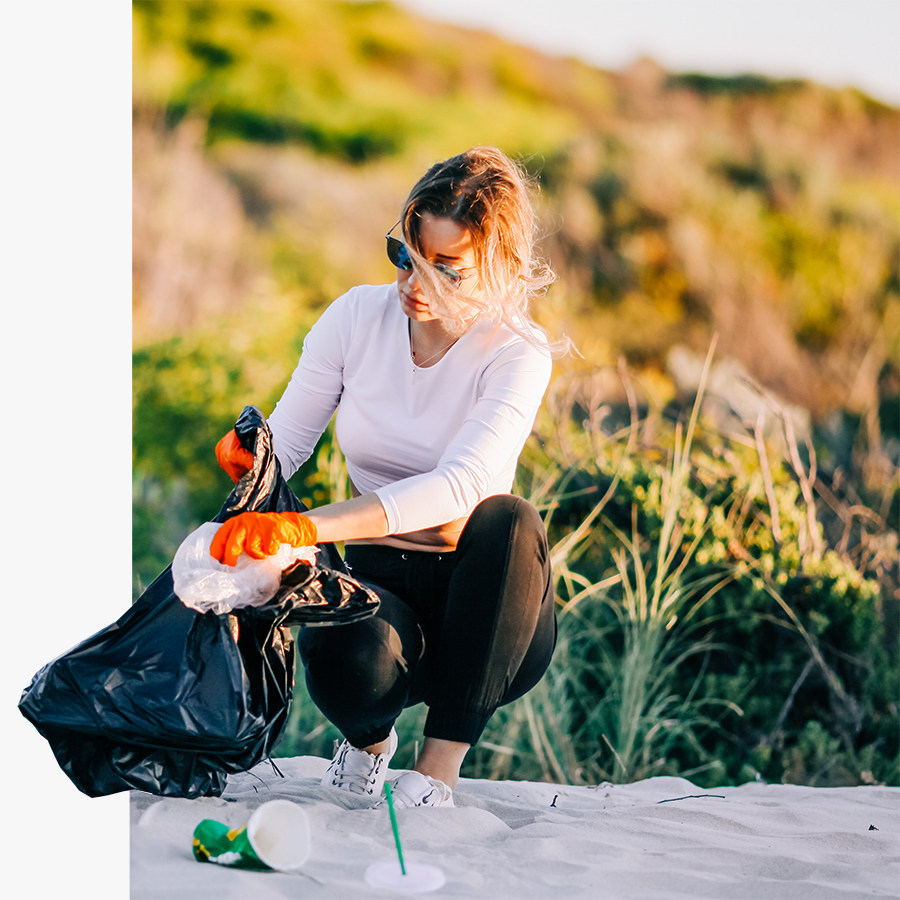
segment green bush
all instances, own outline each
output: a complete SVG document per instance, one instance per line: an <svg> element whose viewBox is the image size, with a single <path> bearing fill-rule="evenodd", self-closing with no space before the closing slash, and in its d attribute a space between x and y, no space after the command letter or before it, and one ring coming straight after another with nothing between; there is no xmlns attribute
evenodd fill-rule
<svg viewBox="0 0 900 900"><path fill-rule="evenodd" d="M654 422L655 445L638 448L635 438L646 420L573 463L546 434L542 471L557 470L556 490L543 487L551 542L557 549L560 644L545 682L522 706L538 706L543 728L526 727L530 716L510 710L494 718L485 739L514 753L509 761L475 755L480 774L516 769L527 776L569 781L632 780L654 774L687 774L701 784L738 783L750 777L811 784L898 783L898 654L887 623L896 584L879 584L874 572L860 571L846 556L821 545L821 531L795 472L782 462L766 475L756 451L699 425L694 440L681 443L677 424L668 435ZM544 762L535 755L535 744L543 747ZM896 546L896 533L884 536Z"/></svg>

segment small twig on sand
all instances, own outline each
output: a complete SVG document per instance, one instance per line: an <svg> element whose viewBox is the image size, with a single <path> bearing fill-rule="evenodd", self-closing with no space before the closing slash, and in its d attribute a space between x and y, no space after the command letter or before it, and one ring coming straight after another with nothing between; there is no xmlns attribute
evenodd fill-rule
<svg viewBox="0 0 900 900"><path fill-rule="evenodd" d="M683 797L671 798L659 801L658 802L659 804L668 802L672 802L680 800L710 797L722 799L725 799L724 795L706 794L700 794L698 795L688 795Z"/></svg>

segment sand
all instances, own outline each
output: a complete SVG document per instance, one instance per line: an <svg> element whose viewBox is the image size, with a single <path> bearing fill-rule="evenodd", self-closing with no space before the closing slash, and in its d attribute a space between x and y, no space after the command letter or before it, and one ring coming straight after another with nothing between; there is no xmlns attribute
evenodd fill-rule
<svg viewBox="0 0 900 900"><path fill-rule="evenodd" d="M531 898L741 898L859 898L900 896L900 787L815 788L757 783L705 790L682 778L659 777L632 784L579 787L511 781L461 780L454 795L457 808L398 810L398 823L406 860L438 865L446 875L446 885L428 896L527 900ZM364 808L353 797L318 785L328 761L302 757L276 760L281 778L267 762L231 779L222 798L195 801L163 799L139 792L131 794L131 896L136 900L163 898L225 900L279 898L373 898L393 895L365 883L364 872L371 863L396 858L388 811ZM195 862L191 852L192 832L198 821L209 817L233 826L244 824L257 806L276 797L296 801L308 812L312 833L312 854L300 873L248 872Z"/></svg>

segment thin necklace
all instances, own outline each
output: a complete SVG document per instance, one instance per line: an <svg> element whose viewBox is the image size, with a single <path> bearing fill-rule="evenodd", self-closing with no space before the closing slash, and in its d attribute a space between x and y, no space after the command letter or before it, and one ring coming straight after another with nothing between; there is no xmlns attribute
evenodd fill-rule
<svg viewBox="0 0 900 900"><path fill-rule="evenodd" d="M416 354L413 345L413 336L410 322L410 358L413 365L413 371L424 366L427 363L441 354L447 351L459 341L458 337L442 348L424 360L416 361Z"/></svg>

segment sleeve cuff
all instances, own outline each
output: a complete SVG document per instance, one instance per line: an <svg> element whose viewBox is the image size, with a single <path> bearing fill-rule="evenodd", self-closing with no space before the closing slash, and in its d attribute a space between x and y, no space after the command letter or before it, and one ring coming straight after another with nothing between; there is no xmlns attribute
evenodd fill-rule
<svg viewBox="0 0 900 900"><path fill-rule="evenodd" d="M400 518L399 511L394 500L390 494L390 485L375 489L374 493L378 498L384 509L388 523L388 534L390 535L398 533L400 528Z"/></svg>

